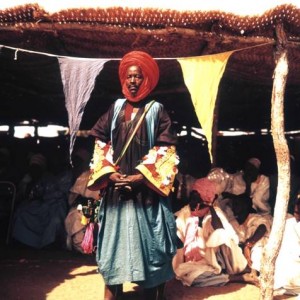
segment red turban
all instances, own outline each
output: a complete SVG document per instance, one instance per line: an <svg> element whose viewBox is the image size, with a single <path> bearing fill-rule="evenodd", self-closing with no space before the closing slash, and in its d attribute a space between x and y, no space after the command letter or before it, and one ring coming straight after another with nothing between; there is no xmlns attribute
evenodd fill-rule
<svg viewBox="0 0 300 300"><path fill-rule="evenodd" d="M205 177L205 178L198 179L195 181L193 186L192 189L193 190L198 192L203 201L212 203L216 196L217 192L217 188L216 183L212 181Z"/></svg>
<svg viewBox="0 0 300 300"><path fill-rule="evenodd" d="M153 58L148 54L144 52L140 51L133 51L126 54L122 59L120 63L119 70L119 76L121 83L123 95L130 101L137 102L143 99L148 96L150 92L154 89L158 82L159 76L159 69L157 64ZM127 71L130 66L136 66L140 67L143 75L144 79L135 97L133 97L128 89L126 83Z"/></svg>

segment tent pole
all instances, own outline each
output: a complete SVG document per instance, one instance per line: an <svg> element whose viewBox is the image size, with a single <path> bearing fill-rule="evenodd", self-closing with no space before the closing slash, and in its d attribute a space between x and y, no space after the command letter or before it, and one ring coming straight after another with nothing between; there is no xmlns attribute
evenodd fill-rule
<svg viewBox="0 0 300 300"><path fill-rule="evenodd" d="M277 161L278 175L278 182L273 224L269 239L263 251L260 279L260 299L267 300L273 299L274 285L275 263L281 246L286 219L286 215L289 197L290 187L290 167L289 150L284 131L284 96L288 73L288 62L287 39L284 31L283 24L277 24L276 29L277 45L276 43L275 60L276 64L273 77L273 86L271 104L271 128L274 147Z"/></svg>

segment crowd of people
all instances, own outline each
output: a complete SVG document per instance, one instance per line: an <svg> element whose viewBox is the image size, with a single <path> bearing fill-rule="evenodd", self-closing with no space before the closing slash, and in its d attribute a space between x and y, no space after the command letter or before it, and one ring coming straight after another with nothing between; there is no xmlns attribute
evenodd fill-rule
<svg viewBox="0 0 300 300"><path fill-rule="evenodd" d="M134 51L125 55L120 63L119 76L124 97L115 101L90 131L94 141L94 152L90 153L83 149L76 149L72 158L73 166L68 165L55 175L49 171L49 164L44 153L35 153L29 156L27 171L22 178L16 178L17 173L9 171L10 156L6 148L0 151L0 179L14 182L17 187L17 195L13 221L12 240L39 249L55 245L75 252L94 254L99 271L105 282L104 299L121 299L123 282L134 282L143 288L145 300L163 300L165 282L175 277L186 286L218 286L233 282L243 282L258 285L263 247L267 242L272 226L276 193L277 177L261 174L261 160L255 157L249 158L241 170L231 173L222 168L212 168L205 176L197 177L189 173L189 157L178 157L176 150L178 142L171 120L164 106L149 96L159 81L159 68L154 59L146 52ZM293 177L283 240L276 264L274 289L286 292L300 292L300 234L299 203L300 181L292 172Z"/></svg>
<svg viewBox="0 0 300 300"><path fill-rule="evenodd" d="M49 247L64 247L66 238L65 220L72 205L68 200L69 198L73 200L70 189L80 174L88 168L89 161L89 157L85 150L81 149L75 151L73 157L73 168L69 163L69 157L65 155L53 157L60 165L59 167L52 165L49 159L49 153L35 152L29 152L24 170L13 165L11 160L6 159L11 156L8 148L2 148L0 152L0 160L6 161L1 166L1 172L0 182L4 184L8 182L15 187L16 192L15 194L13 208L13 217L10 222L7 218L6 223L11 222L11 231L7 241L11 241L29 246L38 249ZM8 223L7 226L3 226L3 234L0 239L3 242L7 231ZM6 201L13 201L12 198Z"/></svg>
<svg viewBox="0 0 300 300"><path fill-rule="evenodd" d="M174 269L176 276L184 285L195 286L223 285L229 282L238 281L259 285L259 276L262 264L262 251L268 240L273 221L273 207L270 201L270 181L269 177L260 173L260 160L256 158L251 158L245 162L244 169L233 174L227 173L223 168L214 168L205 177L195 180L190 196L188 204L176 212L177 233L182 243L174 259ZM292 212L287 211L282 244L276 262L274 280L274 290L279 293L297 294L300 290L300 220L296 212L299 207L299 198L290 197L288 206L294 208Z"/></svg>

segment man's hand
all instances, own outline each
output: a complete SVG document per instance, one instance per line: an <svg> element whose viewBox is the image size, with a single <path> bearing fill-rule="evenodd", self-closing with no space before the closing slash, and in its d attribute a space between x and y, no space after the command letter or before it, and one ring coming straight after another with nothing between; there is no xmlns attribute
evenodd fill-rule
<svg viewBox="0 0 300 300"><path fill-rule="evenodd" d="M128 176L125 174L121 174L117 172L110 174L109 178L115 185L118 189L119 188L127 186L131 188L138 185L142 183L144 179L144 177L142 174L128 175Z"/></svg>
<svg viewBox="0 0 300 300"><path fill-rule="evenodd" d="M110 173L109 180L112 182L116 184L116 183L120 183L124 181L122 180L127 176L117 172L111 174Z"/></svg>
<svg viewBox="0 0 300 300"><path fill-rule="evenodd" d="M139 173L140 174L130 175L126 177L127 181L130 184L128 185L134 186L138 185L142 183L144 179L144 176L143 175Z"/></svg>
<svg viewBox="0 0 300 300"><path fill-rule="evenodd" d="M252 263L251 254L252 245L250 243L246 243L244 249L243 248L243 253L248 263L248 266L251 267L252 267Z"/></svg>
<svg viewBox="0 0 300 300"><path fill-rule="evenodd" d="M224 228L224 227L220 218L217 214L213 206L209 206L210 211L212 219L211 217L211 224L212 226L215 230L220 228Z"/></svg>

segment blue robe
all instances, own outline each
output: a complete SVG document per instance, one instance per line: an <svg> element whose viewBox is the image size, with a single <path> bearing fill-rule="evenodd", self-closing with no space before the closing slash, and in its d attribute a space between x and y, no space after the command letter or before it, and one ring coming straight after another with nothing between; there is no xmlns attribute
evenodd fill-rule
<svg viewBox="0 0 300 300"><path fill-rule="evenodd" d="M173 278L172 259L176 252L176 226L171 207L170 198L162 195L156 187L151 188L151 182L147 184L142 184L133 188L132 192L125 192L117 190L109 183L105 188L99 211L99 222L100 226L98 239L97 260L99 270L107 285L115 285L127 282L134 282L145 288L150 288L156 286ZM143 122L119 164L119 172L129 175L138 173L136 168L141 162L142 158L148 154L152 146L166 147L176 145L176 137L172 132L170 119L162 105L156 102L154 108L148 112L149 116ZM146 102L137 104L140 108L136 117L131 121L125 120L125 112L126 102L123 102L120 108L116 104L112 105L108 112L101 117L91 131L92 135L104 143L113 145L113 162L116 160L135 125L144 110Z"/></svg>

